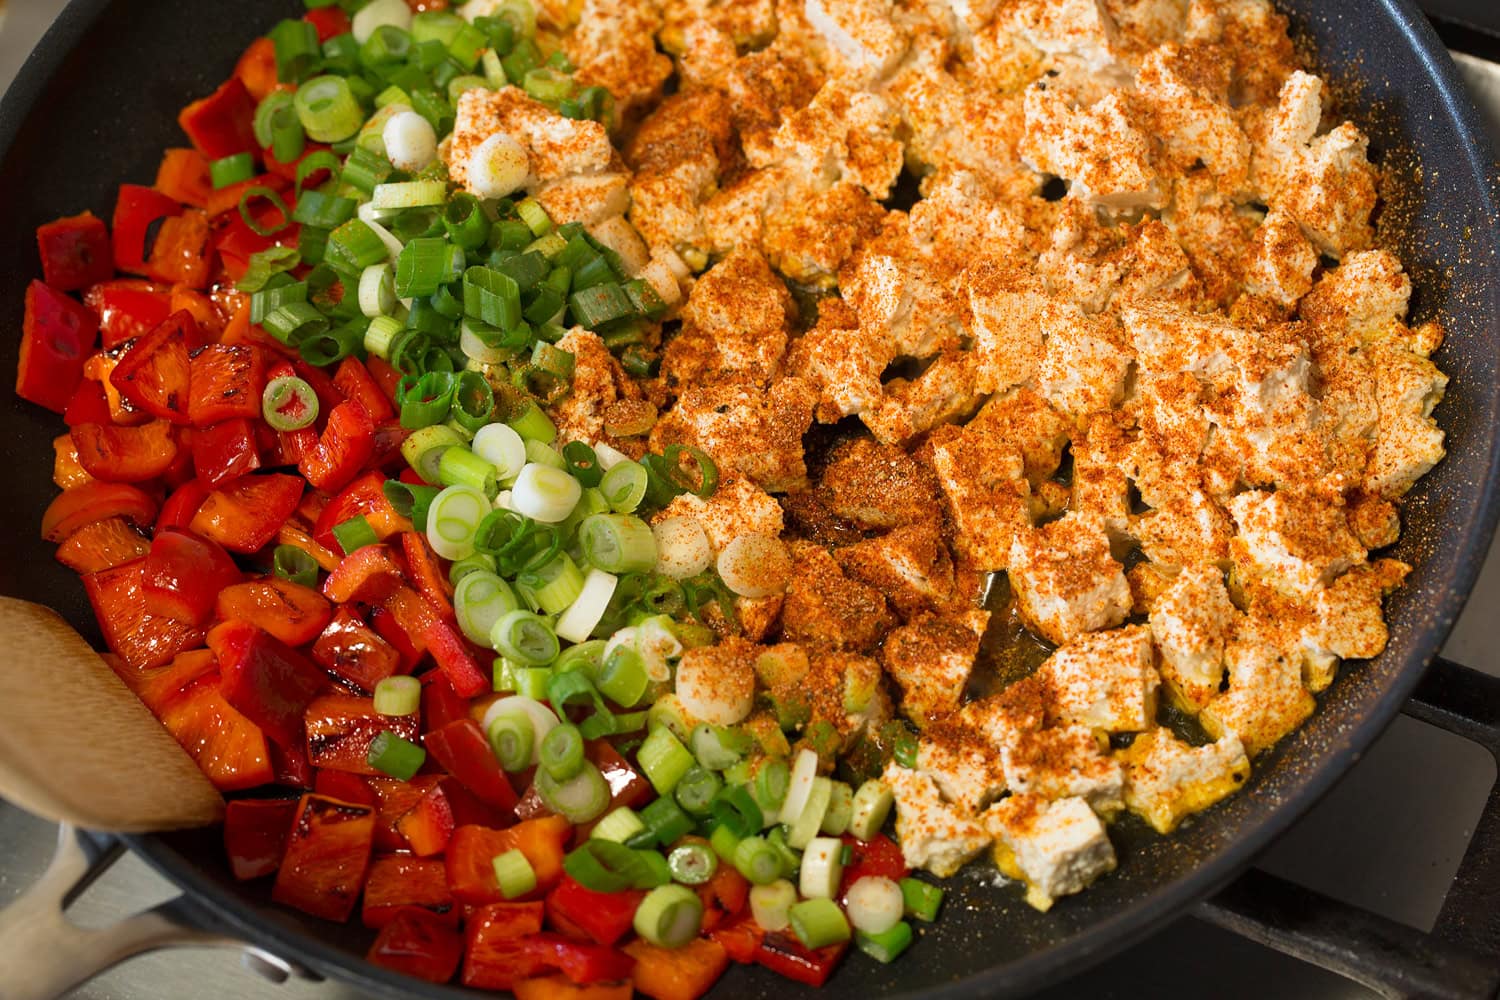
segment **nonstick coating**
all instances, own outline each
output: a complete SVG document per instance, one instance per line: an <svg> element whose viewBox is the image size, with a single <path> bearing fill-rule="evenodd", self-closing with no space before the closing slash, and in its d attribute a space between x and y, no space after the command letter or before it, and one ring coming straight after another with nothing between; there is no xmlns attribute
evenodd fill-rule
<svg viewBox="0 0 1500 1000"><path fill-rule="evenodd" d="M990 996L1023 991L1070 974L1152 931L1223 885L1333 784L1389 722L1444 639L1473 584L1494 529L1500 297L1494 158L1478 118L1432 30L1407 3L1396 0L1296 0L1284 3L1298 36L1310 41L1345 113L1367 129L1393 180L1381 226L1415 274L1417 317L1441 317L1449 335L1438 361L1454 379L1438 415L1449 436L1449 456L1412 496L1405 510L1408 528L1395 554L1418 566L1405 588L1390 600L1391 644L1382 658L1346 669L1311 722L1258 762L1248 788L1166 840L1127 820L1115 828L1120 870L1042 916L977 872L956 879L942 918L901 961L889 967L854 959L843 964L829 991L835 995ZM39 223L87 208L108 219L119 182L151 182L163 147L183 143L173 121L178 108L223 80L243 46L280 16L303 9L296 0L75 0L39 48L0 108L0 228L0 304L6 333L0 336L0 506L10 526L0 537L0 592L49 603L95 639L98 634L77 580L37 537L36 524L53 495L50 440L62 429L56 416L17 401L11 389L25 284L38 274L32 231ZM216 831L135 839L131 844L204 906L206 916L276 951L379 997L459 997L471 991L425 985L374 969L360 959L369 941L362 928L334 926L269 904L266 884L237 885L228 873ZM762 970L740 967L714 992L716 997L789 997L799 988Z"/></svg>

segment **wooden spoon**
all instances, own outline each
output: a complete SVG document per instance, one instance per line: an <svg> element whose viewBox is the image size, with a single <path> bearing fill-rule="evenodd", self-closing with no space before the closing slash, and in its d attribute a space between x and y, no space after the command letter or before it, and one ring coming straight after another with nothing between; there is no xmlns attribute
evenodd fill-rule
<svg viewBox="0 0 1500 1000"><path fill-rule="evenodd" d="M0 596L0 634L7 644L0 658L0 795L43 818L107 832L141 832L210 825L223 817L224 800L197 765L87 642L51 608Z"/></svg>

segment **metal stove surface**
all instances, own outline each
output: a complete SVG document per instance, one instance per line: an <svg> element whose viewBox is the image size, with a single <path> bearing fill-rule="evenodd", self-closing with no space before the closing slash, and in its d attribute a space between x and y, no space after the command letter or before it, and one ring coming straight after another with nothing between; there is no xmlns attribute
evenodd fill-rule
<svg viewBox="0 0 1500 1000"><path fill-rule="evenodd" d="M1328 798L1260 859L1261 868L1425 931L1430 929L1496 774L1493 760L1479 747L1402 715ZM1270 994L1285 1000L1352 1000L1375 995L1360 986L1188 917L1130 950L1040 995L1046 999L1145 997L1196 1000L1207 994L1223 1000L1258 1000ZM79 1000L356 1000L359 992L332 982L271 984L241 965L238 951L186 949L140 957L109 972L71 994ZM170 898L176 890L137 859L127 855L90 889L68 913L83 926L100 926ZM0 907L30 885L45 868L54 846L56 828L0 801ZM1455 661L1500 677L1500 644L1491 619L1500 606L1500 548L1498 544L1444 652ZM0 92L7 86L33 45L64 5L64 0L0 0ZM1458 62L1500 141L1500 65L1457 54ZM837 978L824 995L838 997Z"/></svg>

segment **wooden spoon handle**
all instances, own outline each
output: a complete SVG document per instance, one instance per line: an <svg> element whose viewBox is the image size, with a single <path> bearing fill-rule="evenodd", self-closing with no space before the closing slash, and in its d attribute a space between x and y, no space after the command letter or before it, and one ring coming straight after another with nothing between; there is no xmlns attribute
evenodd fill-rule
<svg viewBox="0 0 1500 1000"><path fill-rule="evenodd" d="M109 832L136 832L204 826L223 818L224 799L181 747L82 637L50 608L0 596L0 631L7 645L0 662L0 794L33 813L57 821Z"/></svg>

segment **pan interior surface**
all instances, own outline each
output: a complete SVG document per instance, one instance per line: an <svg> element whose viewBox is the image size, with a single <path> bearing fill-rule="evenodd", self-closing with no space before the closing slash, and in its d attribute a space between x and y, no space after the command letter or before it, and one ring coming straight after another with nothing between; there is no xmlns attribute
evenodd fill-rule
<svg viewBox="0 0 1500 1000"><path fill-rule="evenodd" d="M1039 915L980 869L955 878L943 915L898 964L846 961L832 984L846 995L992 996L1018 992L1068 975L1149 932L1223 884L1332 785L1394 715L1452 625L1476 577L1494 528L1500 284L1494 161L1478 119L1432 31L1408 5L1397 0L1294 0L1280 3L1334 85L1340 113L1364 126L1389 176L1382 240L1399 251L1417 286L1413 316L1443 320L1449 340L1435 360L1454 378L1437 416L1448 435L1449 457L1411 494L1404 512L1407 529L1394 555L1417 566L1406 587L1390 600L1391 647L1376 661L1348 666L1309 723L1258 762L1248 788L1164 840L1130 819L1113 828L1121 867L1087 891ZM177 109L220 83L247 42L280 17L304 10L297 0L218 0L193 18L172 0L74 0L0 108L0 213L10 238L0 245L0 305L9 335L0 338L0 373L14 371L24 287L38 273L32 232L41 222L88 208L107 220L120 182L150 183L163 148L184 142L174 123ZM267 883L237 884L228 871L217 831L133 839L133 846L203 903L211 920L380 997L470 996L472 991L415 983L363 963L368 936L359 926L335 926L271 904ZM0 592L50 604L97 642L98 631L75 575L55 562L34 528L53 494L51 441L61 429L55 416L16 400L8 373L0 381L0 447L9 459L0 501L12 524L0 537ZM736 967L713 995L738 998L785 997L798 988L760 968Z"/></svg>

